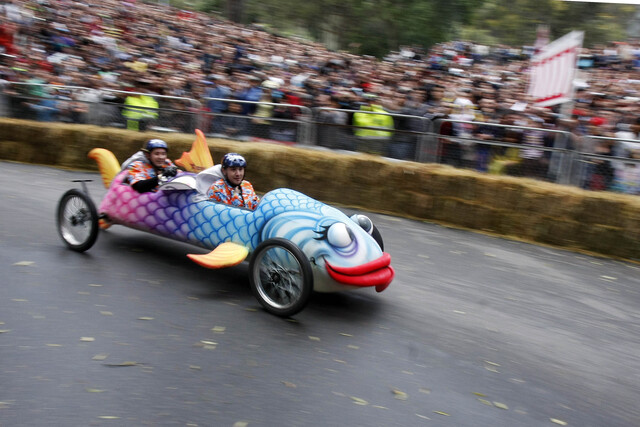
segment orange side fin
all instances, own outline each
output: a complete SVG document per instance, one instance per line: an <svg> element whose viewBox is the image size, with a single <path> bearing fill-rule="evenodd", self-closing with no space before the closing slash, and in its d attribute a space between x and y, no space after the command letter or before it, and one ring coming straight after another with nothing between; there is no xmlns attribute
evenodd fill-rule
<svg viewBox="0 0 640 427"><path fill-rule="evenodd" d="M187 257L196 263L204 267L214 269L228 267L236 265L244 261L250 251L244 246L230 242L226 242L219 245L211 252L207 254L188 254Z"/></svg>

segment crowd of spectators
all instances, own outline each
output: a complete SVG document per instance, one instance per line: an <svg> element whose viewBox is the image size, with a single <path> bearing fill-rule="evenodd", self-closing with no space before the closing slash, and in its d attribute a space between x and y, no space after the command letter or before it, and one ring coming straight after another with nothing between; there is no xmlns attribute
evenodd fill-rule
<svg viewBox="0 0 640 427"><path fill-rule="evenodd" d="M0 88L8 96L18 88L5 82L26 82L59 85L59 91L40 85L27 86L35 101L12 105L11 96L0 97L0 117L14 114L49 121L55 112L58 120L96 123L89 115L105 115L105 111L87 108L88 103L108 99L120 104L126 126L142 130L146 119L135 116L135 106L143 103L128 91L159 96L160 106L177 111L187 109L181 99L196 99L211 119L203 124L205 131L240 137L258 137L294 142L296 129L287 120L295 120L304 108L324 107L314 119L325 124L317 138L319 144L338 149L373 151L396 158L413 159L416 154L417 132L424 132L427 121L440 118L478 122L474 124L444 121L437 125L438 133L456 138L442 138L437 157L443 163L485 171L553 180L557 172L551 153L530 146L572 148L597 154L640 159L640 114L637 107L640 97L640 45L635 40L583 50L576 82L578 88L572 108L535 108L526 95L530 51L501 46L490 48L467 42L442 43L426 51L416 47L404 47L382 59L330 50L320 43L275 35L256 26L241 26L204 13L180 11L162 4L132 1L7 0L0 5ZM580 185L593 189L618 189L633 193L640 192L640 165L594 159ZM516 150L477 143L486 140L529 144L527 149ZM564 130L572 134L568 141L561 140L548 130ZM532 129L499 128L493 124L524 126ZM81 87L87 89L64 92L67 87Z"/></svg>

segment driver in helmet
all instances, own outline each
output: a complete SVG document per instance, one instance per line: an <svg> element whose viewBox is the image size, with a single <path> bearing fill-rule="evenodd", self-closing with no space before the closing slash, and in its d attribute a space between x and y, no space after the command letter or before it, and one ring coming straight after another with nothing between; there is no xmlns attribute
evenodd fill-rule
<svg viewBox="0 0 640 427"><path fill-rule="evenodd" d="M207 196L212 200L228 204L232 206L248 208L252 210L256 208L259 202L259 198L256 194L250 182L244 180L245 170L247 163L243 156L237 153L226 153L222 159L221 164L221 170L224 178L220 179L213 183L207 192Z"/></svg>
<svg viewBox="0 0 640 427"><path fill-rule="evenodd" d="M150 139L141 150L144 154L144 157L129 164L127 179L132 188L140 193L156 191L159 185L168 179L177 175L178 170L174 163L167 158L168 146L166 142L160 139Z"/></svg>

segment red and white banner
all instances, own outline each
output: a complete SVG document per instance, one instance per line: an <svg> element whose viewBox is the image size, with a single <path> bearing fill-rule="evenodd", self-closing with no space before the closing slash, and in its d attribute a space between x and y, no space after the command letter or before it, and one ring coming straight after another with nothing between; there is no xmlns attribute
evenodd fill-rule
<svg viewBox="0 0 640 427"><path fill-rule="evenodd" d="M543 47L539 54L532 58L531 65L529 87L526 95L533 97L536 106L548 106L570 101L573 95L573 84L578 56L583 43L584 31L574 31Z"/></svg>

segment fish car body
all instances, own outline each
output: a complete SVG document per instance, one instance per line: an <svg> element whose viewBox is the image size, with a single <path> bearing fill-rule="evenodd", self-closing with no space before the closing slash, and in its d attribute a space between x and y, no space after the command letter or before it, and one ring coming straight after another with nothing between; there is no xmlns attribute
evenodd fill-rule
<svg viewBox="0 0 640 427"><path fill-rule="evenodd" d="M247 255L255 250L264 241L274 238L282 238L290 241L300 248L312 265L314 290L320 292L329 292L366 287L373 287L382 292L394 277L389 255L384 253L374 238L356 222L337 209L294 190L283 188L266 193L254 211L212 201L194 189L173 189L169 182L167 188L155 192L139 193L123 181L127 171L123 171L114 178L108 191L98 208L98 212L106 216L111 222L213 250L225 243L232 243L247 250ZM205 265L214 268L219 265Z"/></svg>
<svg viewBox="0 0 640 427"><path fill-rule="evenodd" d="M208 173L215 169L203 134L198 131L191 152L185 153L175 163L192 172L184 172L161 186L154 192L138 193L126 181L127 171L109 150L97 148L90 151L89 157L97 161L107 192L96 210L83 184L84 191L73 189L64 194L58 206L57 221L59 234L70 249L81 252L88 250L96 241L98 229L118 224L211 250L207 254L187 254L189 258L201 266L212 268L230 267L249 259L249 280L253 293L267 311L278 316L289 317L303 309L313 291L330 292L369 288L381 292L389 286L395 275L389 254L383 251L382 240L372 222L362 214L349 217L339 210L292 189L282 188L265 193L255 210L236 207L210 200L205 194L216 175Z"/></svg>

